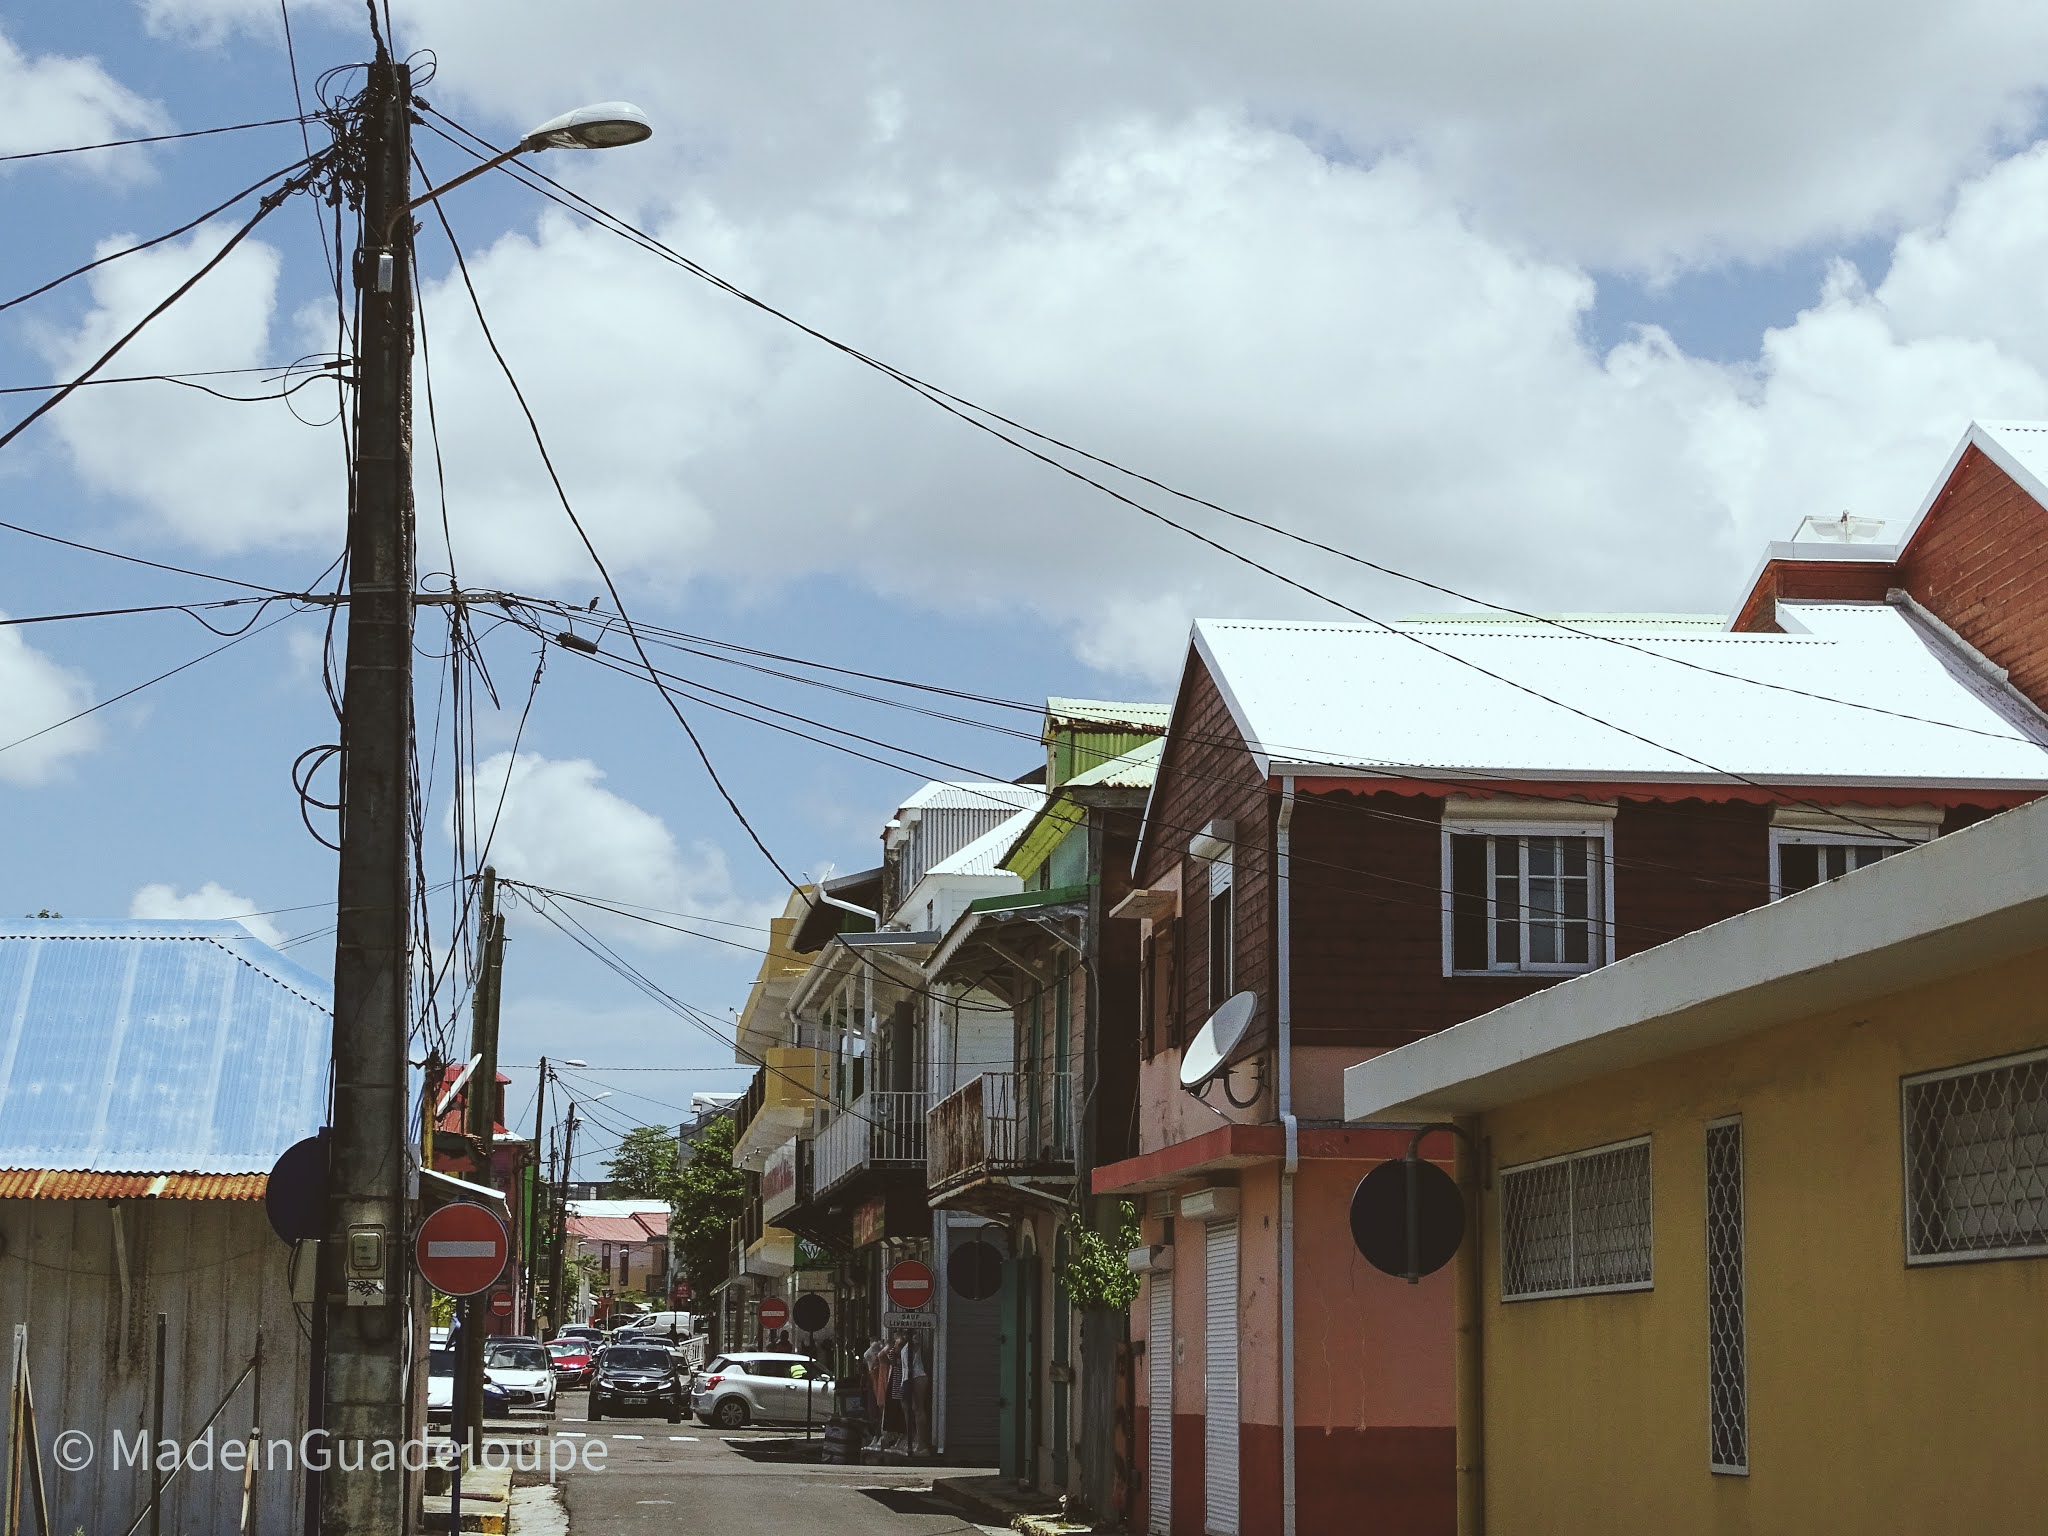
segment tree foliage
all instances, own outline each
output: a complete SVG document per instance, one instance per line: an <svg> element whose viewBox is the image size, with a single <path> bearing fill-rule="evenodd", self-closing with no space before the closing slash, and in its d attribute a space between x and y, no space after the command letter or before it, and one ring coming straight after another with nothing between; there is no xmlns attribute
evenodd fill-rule
<svg viewBox="0 0 2048 1536"><path fill-rule="evenodd" d="M746 1175L731 1164L735 1132L733 1116L724 1113L712 1119L690 1142L688 1158L681 1163L670 1193L672 1242L683 1273L700 1305L714 1286L726 1279L729 1262L729 1224L740 1215L747 1198Z"/></svg>
<svg viewBox="0 0 2048 1536"><path fill-rule="evenodd" d="M681 1163L677 1140L673 1131L663 1126L643 1126L629 1132L605 1164L608 1179L619 1198L670 1199Z"/></svg>
<svg viewBox="0 0 2048 1536"><path fill-rule="evenodd" d="M1128 1266L1128 1254L1142 1242L1136 1206L1127 1200L1118 1205L1118 1231L1112 1240L1078 1224L1071 1228L1071 1253L1058 1278L1070 1302L1080 1310L1127 1311L1137 1295L1141 1279Z"/></svg>

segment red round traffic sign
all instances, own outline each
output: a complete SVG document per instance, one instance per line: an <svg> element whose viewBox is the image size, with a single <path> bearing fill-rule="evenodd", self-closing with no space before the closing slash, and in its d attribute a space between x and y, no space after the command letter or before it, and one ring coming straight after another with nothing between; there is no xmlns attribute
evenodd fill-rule
<svg viewBox="0 0 2048 1536"><path fill-rule="evenodd" d="M761 1302L759 1312L760 1326L769 1329L779 1329L787 1324L789 1315L788 1304L780 1298L768 1297Z"/></svg>
<svg viewBox="0 0 2048 1536"><path fill-rule="evenodd" d="M504 1271L509 1255L509 1237L503 1221L486 1207L467 1201L440 1207L421 1222L414 1249L419 1270L433 1288L450 1296L470 1296L488 1289Z"/></svg>
<svg viewBox="0 0 2048 1536"><path fill-rule="evenodd" d="M514 1299L510 1291L501 1290L493 1293L490 1302L490 1309L493 1315L500 1317L510 1317L514 1310Z"/></svg>
<svg viewBox="0 0 2048 1536"><path fill-rule="evenodd" d="M885 1288L889 1303L898 1310L909 1311L922 1309L929 1304L934 1293L934 1279L931 1269L921 1261L907 1260L894 1265L887 1273Z"/></svg>

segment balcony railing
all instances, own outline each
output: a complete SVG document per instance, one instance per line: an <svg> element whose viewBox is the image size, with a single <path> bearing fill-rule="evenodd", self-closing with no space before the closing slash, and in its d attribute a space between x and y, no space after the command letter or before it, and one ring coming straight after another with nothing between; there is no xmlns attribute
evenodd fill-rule
<svg viewBox="0 0 2048 1536"><path fill-rule="evenodd" d="M926 1160L926 1115L930 1097L922 1091L887 1091L865 1093L849 1108L841 1110L814 1142L814 1186L817 1195L824 1195L865 1167L922 1167Z"/></svg>
<svg viewBox="0 0 2048 1536"><path fill-rule="evenodd" d="M1041 1074L1033 1081L1012 1073L987 1073L973 1079L931 1108L928 1122L927 1185L935 1190L979 1178L1010 1173L1071 1171L1075 1156L1069 1074Z"/></svg>

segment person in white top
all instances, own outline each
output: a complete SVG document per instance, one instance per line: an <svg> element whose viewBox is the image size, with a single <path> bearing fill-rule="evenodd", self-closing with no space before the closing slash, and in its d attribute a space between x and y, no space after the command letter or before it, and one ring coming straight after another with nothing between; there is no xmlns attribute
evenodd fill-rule
<svg viewBox="0 0 2048 1536"><path fill-rule="evenodd" d="M922 1356L922 1347L916 1333L906 1330L898 1333L902 1399L906 1426L907 1447L910 1454L920 1456L931 1455L931 1381L928 1367Z"/></svg>

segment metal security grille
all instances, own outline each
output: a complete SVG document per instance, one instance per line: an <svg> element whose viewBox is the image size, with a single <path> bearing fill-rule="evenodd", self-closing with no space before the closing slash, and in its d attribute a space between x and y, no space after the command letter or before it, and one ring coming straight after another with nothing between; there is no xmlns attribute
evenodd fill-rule
<svg viewBox="0 0 2048 1536"><path fill-rule="evenodd" d="M2048 1254L2048 1049L1907 1078L1903 1085L1907 1262L1928 1263Z"/></svg>
<svg viewBox="0 0 2048 1536"><path fill-rule="evenodd" d="M1640 1139L1501 1170L1501 1295L1506 1300L1565 1294L1650 1288L1653 1256L1649 1139Z"/></svg>
<svg viewBox="0 0 2048 1536"><path fill-rule="evenodd" d="M1744 1179L1741 1119L1737 1117L1709 1124L1706 1134L1706 1255L1708 1310L1708 1373L1711 1470L1722 1473L1747 1473L1746 1354L1744 1306Z"/></svg>

